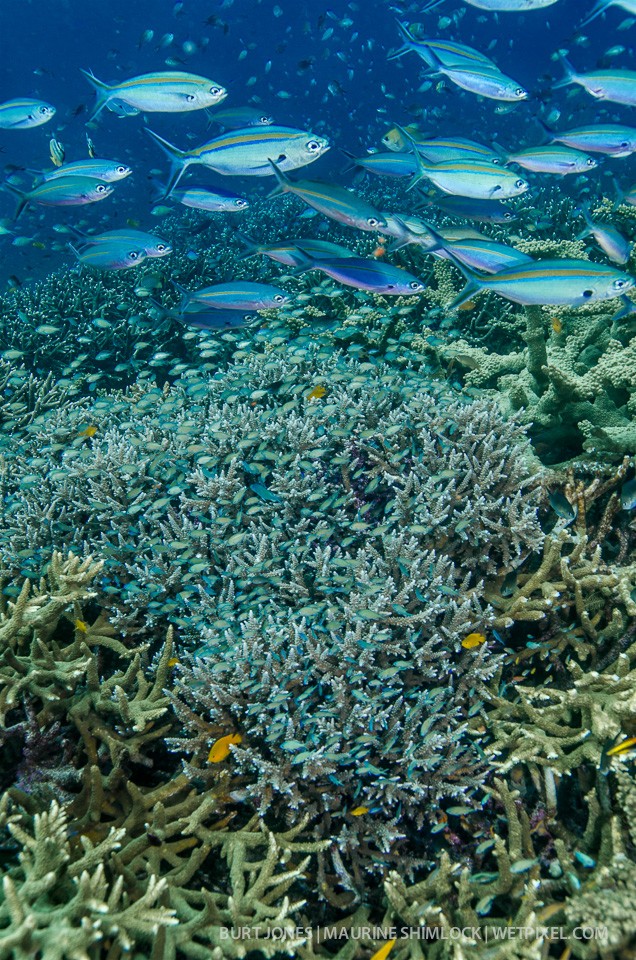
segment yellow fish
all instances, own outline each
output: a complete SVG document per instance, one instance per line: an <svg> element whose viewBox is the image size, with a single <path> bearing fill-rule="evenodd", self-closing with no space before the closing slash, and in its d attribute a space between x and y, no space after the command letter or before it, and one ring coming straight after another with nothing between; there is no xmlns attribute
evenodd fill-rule
<svg viewBox="0 0 636 960"><path fill-rule="evenodd" d="M180 660L177 657L173 657L169 659L168 663L168 667L171 668L178 664L179 664Z"/></svg>
<svg viewBox="0 0 636 960"><path fill-rule="evenodd" d="M365 806L358 806L350 811L351 815L356 817L361 816L369 812L369 808Z"/></svg>
<svg viewBox="0 0 636 960"><path fill-rule="evenodd" d="M607 751L607 756L619 755L636 746L636 737L631 737L631 738L624 740Z"/></svg>
<svg viewBox="0 0 636 960"><path fill-rule="evenodd" d="M325 388L321 385L317 385L307 396L306 399L310 400L322 398L327 392Z"/></svg>
<svg viewBox="0 0 636 960"><path fill-rule="evenodd" d="M239 745L242 741L242 736L239 734L231 734L220 738L211 747L208 757L208 762L215 763L223 762L230 754L230 745Z"/></svg>
<svg viewBox="0 0 636 960"><path fill-rule="evenodd" d="M396 938L393 938L385 943L385 944L372 955L371 960L386 960L386 959L392 950L396 942Z"/></svg>
<svg viewBox="0 0 636 960"><path fill-rule="evenodd" d="M482 645L486 640L486 636L481 633L475 632L470 634L461 642L461 646L465 649L474 649Z"/></svg>
<svg viewBox="0 0 636 960"><path fill-rule="evenodd" d="M557 317L553 317L551 321L551 326L553 331L557 335L561 333L563 329L563 325L561 320Z"/></svg>
<svg viewBox="0 0 636 960"><path fill-rule="evenodd" d="M97 426L93 425L89 425L88 427L78 433L79 436L89 437L88 438L92 437L96 434L98 430Z"/></svg>
<svg viewBox="0 0 636 960"><path fill-rule="evenodd" d="M82 633L88 633L88 626L83 620L77 619L74 622L75 629Z"/></svg>

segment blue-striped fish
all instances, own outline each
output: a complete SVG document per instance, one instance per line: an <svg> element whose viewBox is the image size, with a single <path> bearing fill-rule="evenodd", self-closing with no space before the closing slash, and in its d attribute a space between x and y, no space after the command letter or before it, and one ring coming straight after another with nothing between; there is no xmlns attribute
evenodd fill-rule
<svg viewBox="0 0 636 960"><path fill-rule="evenodd" d="M519 264L532 262L532 257L505 244L499 243L486 238L475 239L469 238L450 241L447 230L437 231L443 239L443 249L431 250L433 256L448 259L454 259L470 269L489 274L495 274Z"/></svg>
<svg viewBox="0 0 636 960"><path fill-rule="evenodd" d="M462 292L446 309L455 310L482 289L491 291L508 300L524 305L551 305L580 306L590 303L618 298L634 287L634 278L609 266L591 261L562 259L535 261L503 270L490 276L485 276L469 269L457 260L447 248L450 257L464 274L468 282Z"/></svg>
<svg viewBox="0 0 636 960"><path fill-rule="evenodd" d="M424 291L426 285L416 277L404 270L376 260L357 257L321 259L311 258L300 242L298 249L304 257L300 264L300 272L316 269L345 285L377 294L388 295L416 295Z"/></svg>
<svg viewBox="0 0 636 960"><path fill-rule="evenodd" d="M208 212L240 212L246 210L249 206L249 200L221 187L213 187L190 185L174 188L168 197L187 207Z"/></svg>
<svg viewBox="0 0 636 960"><path fill-rule="evenodd" d="M382 214L369 203L343 187L319 181L304 180L294 181L285 176L277 165L270 160L270 164L278 182L277 186L269 195L270 197L285 193L293 193L309 206L326 216L348 226L367 231L376 231L382 229L386 224Z"/></svg>
<svg viewBox="0 0 636 960"><path fill-rule="evenodd" d="M192 165L201 165L224 175L249 176L270 176L273 172L270 163L271 158L275 158L279 170L287 171L305 166L315 161L329 149L329 141L325 138L294 128L275 126L268 126L260 128L253 127L226 133L190 150L182 151L152 131L146 130L171 160L172 168L167 190L168 195L179 181L185 170Z"/></svg>
<svg viewBox="0 0 636 960"><path fill-rule="evenodd" d="M580 240L591 235L610 260L620 265L626 264L630 258L631 248L630 242L612 225L593 221L590 216L588 206L582 206L581 211L586 223L586 228L576 237Z"/></svg>
<svg viewBox="0 0 636 960"><path fill-rule="evenodd" d="M580 150L604 154L616 157L627 157L636 151L636 128L621 124L590 124L559 133L553 130L537 117L539 123L544 131L551 139L551 143L559 143Z"/></svg>
<svg viewBox="0 0 636 960"><path fill-rule="evenodd" d="M91 178L81 177L64 177L39 183L29 191L23 191L6 182L2 186L20 198L14 217L16 220L29 204L36 204L46 206L72 206L88 204L105 199L113 192L114 187Z"/></svg>
<svg viewBox="0 0 636 960"><path fill-rule="evenodd" d="M76 247L75 245L69 244L71 250L82 265L104 270L125 270L139 265L145 260L147 255L143 249L133 249L129 243L124 243L120 240L112 240L99 243Z"/></svg>
<svg viewBox="0 0 636 960"><path fill-rule="evenodd" d="M181 314L196 312L202 309L236 310L243 311L279 308L290 302L291 298L287 292L272 285L239 280L232 282L213 285L193 291L189 291L173 281L175 286L182 293Z"/></svg>
<svg viewBox="0 0 636 960"><path fill-rule="evenodd" d="M412 144L423 157L433 163L457 159L474 159L487 160L498 164L502 162L500 155L491 148L472 140L461 137L446 137L424 138L415 126L411 125L403 128L393 127L382 137L382 143L388 150L399 152L410 150Z"/></svg>
<svg viewBox="0 0 636 960"><path fill-rule="evenodd" d="M436 164L426 163L420 156L419 163L419 176L429 180L444 193L468 198L485 200L500 199L508 199L522 194L528 190L529 183L512 171L492 163L476 160L458 160L444 161Z"/></svg>
<svg viewBox="0 0 636 960"><path fill-rule="evenodd" d="M545 8L554 4L558 0L465 0L466 3L475 8L492 12L526 12ZM427 12L435 8L441 4L444 0L430 0L419 12Z"/></svg>
<svg viewBox="0 0 636 960"><path fill-rule="evenodd" d="M219 124L228 129L241 129L253 126L267 126L273 124L273 118L259 108L250 106L224 108L221 110L214 110L208 113L209 121Z"/></svg>
<svg viewBox="0 0 636 960"><path fill-rule="evenodd" d="M258 255L264 255L277 262L289 266L299 266L303 259L302 253L300 256L298 244L302 244L302 248L307 256L314 260L325 258L346 257L354 257L355 253L344 246L327 241L306 238L296 241L291 240L268 244L259 244L249 237L239 233L238 238L246 249L237 259L242 260Z"/></svg>
<svg viewBox="0 0 636 960"><path fill-rule="evenodd" d="M599 70L586 73L577 73L564 54L559 53L559 57L565 72L565 78L553 85L555 89L566 86L573 83L581 86L594 98L632 106L636 106L636 71L616 69Z"/></svg>
<svg viewBox="0 0 636 960"><path fill-rule="evenodd" d="M16 98L0 104L0 129L28 129L45 123L52 119L56 112L56 108L50 104L40 100L25 98Z"/></svg>
<svg viewBox="0 0 636 960"><path fill-rule="evenodd" d="M452 83L469 92L491 99L507 102L519 102L528 98L528 91L517 81L503 73L494 64L478 63L471 64L461 61L445 64L431 50L431 55L434 62L434 74L446 76Z"/></svg>
<svg viewBox="0 0 636 960"><path fill-rule="evenodd" d="M506 164L515 164L533 172L559 175L578 174L588 172L597 167L597 161L588 155L576 149L558 145L545 145L536 147L527 148L508 153L505 158Z"/></svg>
<svg viewBox="0 0 636 960"><path fill-rule="evenodd" d="M499 200L490 200L472 199L461 196L449 196L438 197L425 201L425 206L438 208L447 214L454 217L490 223L508 224L518 219L518 216L514 209Z"/></svg>
<svg viewBox="0 0 636 960"><path fill-rule="evenodd" d="M146 257L152 258L163 257L172 253L172 247L169 242L151 233L132 228L122 228L109 230L98 234L87 234L72 226L71 231L84 246L117 243L126 245L133 249L139 249L143 251Z"/></svg>
<svg viewBox="0 0 636 960"><path fill-rule="evenodd" d="M414 154L398 152L377 153L358 158L353 154L345 150L340 150L350 161L351 167L357 167L366 172L382 176L399 178L413 176L417 171L417 162Z"/></svg>
<svg viewBox="0 0 636 960"><path fill-rule="evenodd" d="M403 45L389 55L388 59L393 60L409 52L415 52L431 67L435 66L436 59L445 64L463 62L492 64L491 60L486 55L475 49L466 45L450 40L414 37L406 24L396 20L401 35L404 41Z"/></svg>
<svg viewBox="0 0 636 960"><path fill-rule="evenodd" d="M122 116L136 115L141 112L186 112L210 107L221 102L227 95L226 88L207 78L192 74L176 71L164 71L139 75L119 83L109 85L99 80L90 71L80 70L96 91L97 97L95 107L90 117L92 121L105 107Z"/></svg>
<svg viewBox="0 0 636 960"><path fill-rule="evenodd" d="M46 182L63 177L81 176L105 182L116 182L127 177L132 173L132 169L127 165L113 160L109 160L93 158L66 163L49 171L43 171L40 175L40 181Z"/></svg>

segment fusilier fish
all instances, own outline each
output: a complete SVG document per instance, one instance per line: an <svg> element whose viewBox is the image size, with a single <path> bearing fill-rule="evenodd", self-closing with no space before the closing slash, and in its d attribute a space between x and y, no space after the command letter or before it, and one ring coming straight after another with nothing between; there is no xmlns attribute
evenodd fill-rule
<svg viewBox="0 0 636 960"><path fill-rule="evenodd" d="M269 161L278 182L277 186L269 195L270 197L285 193L292 193L300 198L309 206L326 216L348 226L367 231L376 231L387 225L381 213L369 203L345 188L320 181L303 180L293 181L284 175L275 162Z"/></svg>
<svg viewBox="0 0 636 960"><path fill-rule="evenodd" d="M316 269L326 274L336 281L355 288L378 294L389 295L415 295L424 291L426 285L416 277L406 271L386 263L358 257L342 258L311 258L301 244L297 244L300 253L305 255L300 264L300 272Z"/></svg>
<svg viewBox="0 0 636 960"><path fill-rule="evenodd" d="M586 228L576 238L581 239L592 236L604 253L615 263L623 265L629 261L631 250L631 243L612 225L593 221L590 216L588 208L584 206L581 210L586 223Z"/></svg>
<svg viewBox="0 0 636 960"><path fill-rule="evenodd" d="M209 212L239 212L245 210L249 207L249 201L233 192L219 187L213 188L201 186L189 185L188 186L173 188L169 198L175 200L184 206Z"/></svg>
<svg viewBox="0 0 636 960"><path fill-rule="evenodd" d="M132 249L141 249L147 257L153 258L166 256L172 253L172 247L167 241L151 233L131 228L123 228L106 231L99 234L86 234L76 228L69 228L83 245L94 245L118 243L125 245Z"/></svg>
<svg viewBox="0 0 636 960"><path fill-rule="evenodd" d="M16 220L29 204L36 204L46 206L76 206L96 202L107 198L113 191L113 185L103 183L92 178L71 176L42 182L29 191L23 191L5 182L2 187L17 195L20 199L14 216Z"/></svg>
<svg viewBox="0 0 636 960"><path fill-rule="evenodd" d="M597 167L597 161L588 155L576 149L557 145L547 145L528 148L506 154L505 160L506 164L515 164L533 172L563 175L585 173Z"/></svg>
<svg viewBox="0 0 636 960"><path fill-rule="evenodd" d="M144 74L129 79L117 84L109 85L99 80L90 71L80 70L94 88L97 96L95 107L90 117L91 122L106 107L122 116L129 116L144 112L187 112L211 107L221 102L227 95L226 89L210 79L193 74L176 71L167 71Z"/></svg>
<svg viewBox="0 0 636 960"><path fill-rule="evenodd" d="M256 107L245 106L243 107L225 108L221 110L214 110L208 114L210 121L221 125L229 129L240 129L253 126L268 126L273 124L273 118L262 110Z"/></svg>
<svg viewBox="0 0 636 960"><path fill-rule="evenodd" d="M478 9L494 12L524 12L541 9L545 8L554 4L558 0L465 0L466 3ZM427 12L435 8L441 4L444 0L430 0L421 10L421 12Z"/></svg>
<svg viewBox="0 0 636 960"><path fill-rule="evenodd" d="M474 160L457 160L445 161L435 164L424 162L420 157L419 166L420 177L430 180L438 189L445 193L468 198L485 200L500 199L508 199L522 194L528 190L529 183L512 171L489 162Z"/></svg>
<svg viewBox="0 0 636 960"><path fill-rule="evenodd" d="M573 83L581 86L594 98L636 107L636 71L616 69L599 70L586 73L577 73L572 65L561 52L559 56L566 75L564 79L554 85L555 89L566 86Z"/></svg>
<svg viewBox="0 0 636 960"><path fill-rule="evenodd" d="M450 257L463 272L468 281L465 288L447 309L455 310L480 290L489 290L508 300L524 305L563 305L572 307L617 298L634 287L634 278L609 266L591 261L562 259L535 261L503 270L490 276L485 276L468 269L455 258L446 247Z"/></svg>
<svg viewBox="0 0 636 960"><path fill-rule="evenodd" d="M246 249L237 259L242 260L258 255L264 255L275 261L288 266L299 266L305 257L299 251L300 243L305 255L313 260L318 260L323 258L348 257L354 257L356 253L343 246L332 242L306 238L296 241L285 241L269 244L259 244L248 237L239 233L238 238Z"/></svg>
<svg viewBox="0 0 636 960"><path fill-rule="evenodd" d="M599 153L617 157L627 157L636 151L636 128L621 124L590 124L559 133L553 130L538 118L539 123L545 132L551 139L551 143L559 143L579 150Z"/></svg>
<svg viewBox="0 0 636 960"><path fill-rule="evenodd" d="M329 141L325 138L294 128L275 126L267 126L260 128L253 127L226 133L190 150L182 151L152 131L147 132L171 160L172 168L167 191L168 195L179 181L185 170L192 165L203 165L223 175L248 176L270 176L273 172L269 160L275 159L279 170L291 170L313 163L329 149Z"/></svg>
<svg viewBox="0 0 636 960"><path fill-rule="evenodd" d="M131 249L131 245L118 240L111 240L93 244L88 244L79 248L69 243L69 247L82 265L104 270L125 270L139 265L147 258L144 249Z"/></svg>
<svg viewBox="0 0 636 960"><path fill-rule="evenodd" d="M105 182L116 182L127 177L133 172L128 165L112 160L88 158L87 159L65 163L52 170L44 171L39 175L42 182L47 182L64 177L81 176Z"/></svg>
<svg viewBox="0 0 636 960"><path fill-rule="evenodd" d="M261 310L281 307L290 302L291 298L287 292L272 285L241 280L209 286L191 292L174 282L174 286L182 293L181 314L202 309L241 310Z"/></svg>
<svg viewBox="0 0 636 960"><path fill-rule="evenodd" d="M528 91L515 80L503 73L494 65L481 63L471 64L460 61L455 63L445 64L432 53L435 74L440 74L446 77L454 84L465 90L487 98L509 102L515 102L527 99Z"/></svg>
<svg viewBox="0 0 636 960"><path fill-rule="evenodd" d="M56 112L56 108L50 104L40 100L25 98L19 98L0 103L0 129L16 130L21 129L27 129L44 124L51 120Z"/></svg>
<svg viewBox="0 0 636 960"><path fill-rule="evenodd" d="M388 59L392 60L400 57L409 52L415 52L431 67L435 66L438 61L446 65L460 62L492 64L492 60L478 50L463 44L450 40L427 38L417 38L412 35L407 25L398 20L397 25L404 42L400 48L390 54Z"/></svg>

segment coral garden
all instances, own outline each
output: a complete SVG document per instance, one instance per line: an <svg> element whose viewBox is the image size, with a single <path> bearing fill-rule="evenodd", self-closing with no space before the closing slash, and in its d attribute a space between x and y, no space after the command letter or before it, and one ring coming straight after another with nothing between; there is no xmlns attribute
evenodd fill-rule
<svg viewBox="0 0 636 960"><path fill-rule="evenodd" d="M615 303L572 310L516 308L488 296L453 317L443 310L462 282L448 262L436 260L425 296L387 301L293 274L280 282L296 295L292 306L228 332L188 329L170 312L178 297L167 280L199 286L222 274L271 277L270 264L238 261L230 228L192 217L163 223L177 250L169 267L144 266L133 277L64 273L0 299L0 582L0 958L66 960L255 957L424 960L624 959L635 955L636 817L636 524L625 492L634 477L636 354L632 316L612 322ZM275 237L274 214L254 208L242 225ZM554 243L529 233L518 240L530 252L554 253ZM587 256L582 242L563 240L557 254ZM422 258L409 247L398 255L412 269L424 270Z"/></svg>

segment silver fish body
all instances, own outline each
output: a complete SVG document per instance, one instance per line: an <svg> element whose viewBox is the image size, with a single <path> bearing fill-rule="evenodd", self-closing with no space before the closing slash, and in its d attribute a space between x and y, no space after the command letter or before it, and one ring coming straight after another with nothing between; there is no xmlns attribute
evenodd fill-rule
<svg viewBox="0 0 636 960"><path fill-rule="evenodd" d="M190 150L182 151L152 131L146 131L170 159L172 166L171 175L167 190L168 194L176 186L185 170L192 165L201 165L223 175L248 176L271 176L273 172L269 160L275 159L279 170L286 171L299 168L314 162L329 149L329 141L325 138L298 129L271 125L260 128L254 127L230 131Z"/></svg>
<svg viewBox="0 0 636 960"><path fill-rule="evenodd" d="M116 84L107 84L97 79L90 71L82 70L83 74L96 91L97 100L90 118L92 120L106 107L122 115L133 115L143 112L186 112L211 107L221 102L228 94L224 87L205 77L178 71L165 71L139 75Z"/></svg>
<svg viewBox="0 0 636 960"><path fill-rule="evenodd" d="M387 224L382 215L369 203L343 187L319 181L302 180L294 182L285 176L277 165L270 162L279 184L269 196L273 196L285 193L291 193L299 197L309 206L326 216L348 226L367 231L376 231L381 229Z"/></svg>
<svg viewBox="0 0 636 960"><path fill-rule="evenodd" d="M506 164L513 163L533 172L557 175L562 175L585 173L597 167L597 161L588 155L576 149L557 145L546 145L538 147L528 148L508 154L506 158Z"/></svg>
<svg viewBox="0 0 636 960"><path fill-rule="evenodd" d="M56 108L47 102L26 98L17 98L0 104L0 129L16 130L23 129L29 129L46 123L52 119L56 112Z"/></svg>

